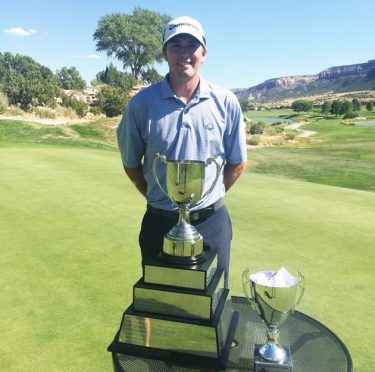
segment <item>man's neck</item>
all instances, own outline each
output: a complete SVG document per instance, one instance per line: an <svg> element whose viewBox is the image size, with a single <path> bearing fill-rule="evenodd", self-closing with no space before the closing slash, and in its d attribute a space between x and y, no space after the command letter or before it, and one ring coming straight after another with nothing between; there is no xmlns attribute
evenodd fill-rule
<svg viewBox="0 0 375 372"><path fill-rule="evenodd" d="M169 83L173 92L176 96L178 98L186 104L192 99L198 86L199 86L200 78L199 76L196 76L191 79L176 79L169 75Z"/></svg>

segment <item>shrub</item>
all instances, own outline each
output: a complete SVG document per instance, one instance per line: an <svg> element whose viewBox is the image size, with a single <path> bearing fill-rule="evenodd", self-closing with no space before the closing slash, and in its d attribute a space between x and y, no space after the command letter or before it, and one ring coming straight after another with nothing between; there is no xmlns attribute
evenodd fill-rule
<svg viewBox="0 0 375 372"><path fill-rule="evenodd" d="M10 115L13 116L23 116L25 112L19 107L15 105L11 105L6 112Z"/></svg>
<svg viewBox="0 0 375 372"><path fill-rule="evenodd" d="M294 132L286 132L284 135L284 139L287 140L294 140L296 136L296 133Z"/></svg>
<svg viewBox="0 0 375 372"><path fill-rule="evenodd" d="M36 108L35 111L36 115L40 118L42 118L55 119L56 117L55 113L52 111L48 109L44 108Z"/></svg>
<svg viewBox="0 0 375 372"><path fill-rule="evenodd" d="M76 113L80 118L82 118L87 114L88 110L88 104L85 102L76 99L76 98L65 95L62 98L62 105L65 107L71 107Z"/></svg>
<svg viewBox="0 0 375 372"><path fill-rule="evenodd" d="M344 114L343 118L346 119L350 119L355 118L359 115L357 113L350 111L352 112L348 112Z"/></svg>
<svg viewBox="0 0 375 372"><path fill-rule="evenodd" d="M101 110L100 107L96 106L92 106L90 107L90 111L93 115L97 116L101 114Z"/></svg>
<svg viewBox="0 0 375 372"><path fill-rule="evenodd" d="M247 144L250 145L256 146L260 144L262 140L261 136L256 134L257 135L254 135L250 136L247 140Z"/></svg>
<svg viewBox="0 0 375 372"><path fill-rule="evenodd" d="M276 126L268 125L265 129L265 133L268 135L272 136L273 135L278 135L284 132L284 130L283 126L280 125Z"/></svg>
<svg viewBox="0 0 375 372"><path fill-rule="evenodd" d="M67 107L58 106L55 111L56 112L56 116L71 119L75 119L77 118L77 114L76 113L71 107L67 108Z"/></svg>
<svg viewBox="0 0 375 372"><path fill-rule="evenodd" d="M122 113L130 98L129 94L123 89L111 86L104 86L100 91L98 95L98 105L103 113L108 117L114 117L119 115Z"/></svg>
<svg viewBox="0 0 375 372"><path fill-rule="evenodd" d="M263 122L258 122L256 123L251 125L250 130L250 134L254 135L255 134L263 134L266 124Z"/></svg>

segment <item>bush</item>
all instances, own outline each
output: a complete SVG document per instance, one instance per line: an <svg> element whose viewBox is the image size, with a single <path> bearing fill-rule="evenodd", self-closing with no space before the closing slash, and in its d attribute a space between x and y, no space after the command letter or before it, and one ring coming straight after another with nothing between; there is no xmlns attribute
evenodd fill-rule
<svg viewBox="0 0 375 372"><path fill-rule="evenodd" d="M70 107L66 107L58 106L55 111L57 116L71 119L75 119L77 116L76 112Z"/></svg>
<svg viewBox="0 0 375 372"><path fill-rule="evenodd" d="M97 116L101 114L101 110L100 107L96 106L92 106L90 107L90 111L93 115Z"/></svg>
<svg viewBox="0 0 375 372"><path fill-rule="evenodd" d="M7 97L4 93L0 92L0 114L4 114L7 111L9 102Z"/></svg>
<svg viewBox="0 0 375 372"><path fill-rule="evenodd" d="M52 111L48 109L44 108L36 108L35 111L36 115L40 118L55 119L56 117L55 113Z"/></svg>
<svg viewBox="0 0 375 372"><path fill-rule="evenodd" d="M294 140L296 136L296 133L294 132L286 132L284 135L284 139L287 140Z"/></svg>
<svg viewBox="0 0 375 372"><path fill-rule="evenodd" d="M262 140L261 136L259 135L253 135L249 137L246 142L247 142L248 145L256 146L260 144Z"/></svg>
<svg viewBox="0 0 375 372"><path fill-rule="evenodd" d="M346 119L350 119L355 118L359 115L357 113L353 112L348 112L344 114L343 118Z"/></svg>
<svg viewBox="0 0 375 372"><path fill-rule="evenodd" d="M82 118L86 115L88 111L88 107L89 107L87 103L76 99L76 98L65 95L62 98L62 105L65 107L70 107L75 111L78 116L78 117Z"/></svg>
<svg viewBox="0 0 375 372"><path fill-rule="evenodd" d="M103 113L108 117L114 117L119 115L122 113L130 98L129 94L123 89L111 86L104 86L100 91L98 95L98 105Z"/></svg>
<svg viewBox="0 0 375 372"><path fill-rule="evenodd" d="M15 105L11 105L6 112L11 116L23 116L25 112L19 107Z"/></svg>
<svg viewBox="0 0 375 372"><path fill-rule="evenodd" d="M284 127L280 125L276 126L270 125L272 126L268 125L267 126L265 129L265 132L266 134L271 136L274 135L278 135L283 133L284 131Z"/></svg>
<svg viewBox="0 0 375 372"><path fill-rule="evenodd" d="M263 122L258 122L256 123L251 125L250 130L250 134L254 135L255 134L263 134L266 124Z"/></svg>

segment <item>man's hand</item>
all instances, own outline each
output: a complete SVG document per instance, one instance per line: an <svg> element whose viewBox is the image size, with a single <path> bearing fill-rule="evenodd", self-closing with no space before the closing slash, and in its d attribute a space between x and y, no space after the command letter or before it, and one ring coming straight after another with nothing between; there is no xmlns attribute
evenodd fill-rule
<svg viewBox="0 0 375 372"><path fill-rule="evenodd" d="M240 176L246 169L246 163L233 164L229 164L227 163L224 167L224 181L225 191L227 192Z"/></svg>
<svg viewBox="0 0 375 372"><path fill-rule="evenodd" d="M129 168L124 165L124 169L127 175L132 182L140 193L144 196L146 197L147 188L147 184L143 174L143 166L141 165L136 168Z"/></svg>

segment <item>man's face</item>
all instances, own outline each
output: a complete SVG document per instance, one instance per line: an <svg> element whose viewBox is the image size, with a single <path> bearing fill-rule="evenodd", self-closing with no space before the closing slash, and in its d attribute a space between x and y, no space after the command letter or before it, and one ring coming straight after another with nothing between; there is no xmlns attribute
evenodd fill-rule
<svg viewBox="0 0 375 372"><path fill-rule="evenodd" d="M195 76L199 76L199 70L201 65L204 61L206 56L206 51L199 41L190 35L186 34L180 34L168 41L163 51L165 59L168 62L170 75L175 78L183 78L190 79Z"/></svg>

